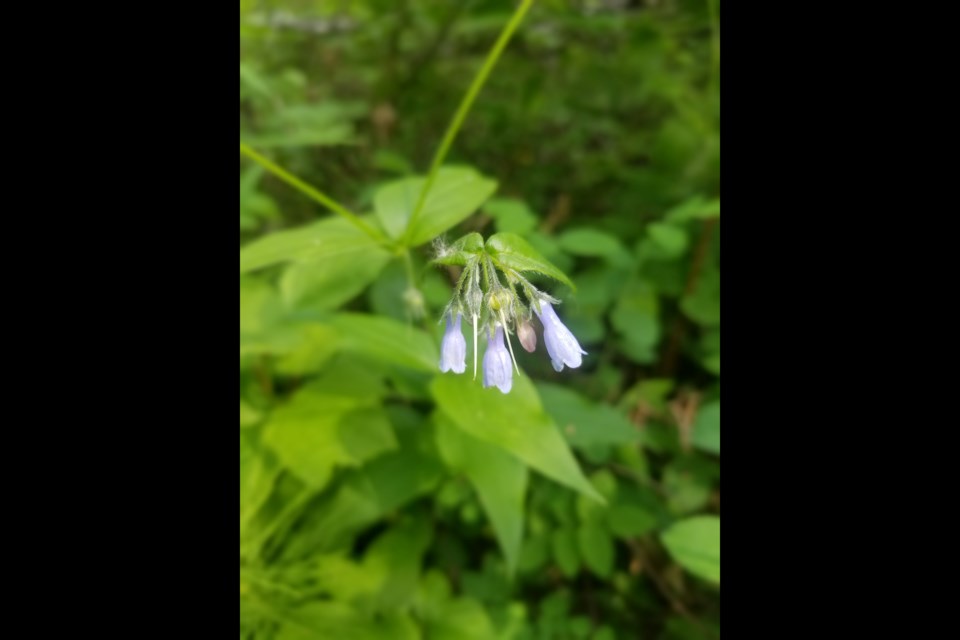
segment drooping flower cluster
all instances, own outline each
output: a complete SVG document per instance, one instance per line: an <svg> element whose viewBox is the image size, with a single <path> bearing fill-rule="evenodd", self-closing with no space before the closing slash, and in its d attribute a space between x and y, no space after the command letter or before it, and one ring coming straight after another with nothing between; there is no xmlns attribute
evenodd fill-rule
<svg viewBox="0 0 960 640"><path fill-rule="evenodd" d="M474 344L474 380L478 372L478 341L481 333L487 337L487 346L483 361L483 387L497 387L504 395L512 390L514 371L519 372L510 337L513 332L525 350L531 353L537 349L537 334L532 322L533 314L537 315L543 327L544 344L556 371L561 372L566 367L579 368L586 354L575 337L559 318L554 308L559 301L538 290L516 270L497 263L483 252L468 258L452 299L445 311L446 329L441 348L440 371L461 374L466 371L466 341L461 330L462 321L465 316L473 328ZM499 272L507 279L507 287L501 283Z"/></svg>

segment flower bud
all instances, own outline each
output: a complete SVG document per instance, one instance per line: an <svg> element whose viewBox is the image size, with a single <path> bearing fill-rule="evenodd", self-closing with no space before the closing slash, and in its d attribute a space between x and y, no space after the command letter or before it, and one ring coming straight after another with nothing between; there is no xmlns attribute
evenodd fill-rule
<svg viewBox="0 0 960 640"><path fill-rule="evenodd" d="M421 290L410 286L403 294L403 300L408 311L412 317L418 319L424 316L425 310L425 300Z"/></svg>
<svg viewBox="0 0 960 640"><path fill-rule="evenodd" d="M523 321L517 325L517 336L523 347L527 352L532 353L536 350L537 342L537 335L535 330L531 324L527 321Z"/></svg>

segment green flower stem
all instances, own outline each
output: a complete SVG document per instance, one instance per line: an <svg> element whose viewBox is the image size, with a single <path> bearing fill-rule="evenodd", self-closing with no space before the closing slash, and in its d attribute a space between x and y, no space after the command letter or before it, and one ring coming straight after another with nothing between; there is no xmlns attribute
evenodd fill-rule
<svg viewBox="0 0 960 640"><path fill-rule="evenodd" d="M378 242L387 244L386 239L381 232L335 201L318 190L258 153L247 145L240 142L240 153L258 164L284 182L296 189L309 198L348 220L359 229Z"/></svg>
<svg viewBox="0 0 960 640"><path fill-rule="evenodd" d="M436 178L439 169L449 151L475 100L514 33L533 4L534 0L523 0L502 32L470 86L451 122L434 157L425 183L422 189L403 238L406 241L423 207Z"/></svg>

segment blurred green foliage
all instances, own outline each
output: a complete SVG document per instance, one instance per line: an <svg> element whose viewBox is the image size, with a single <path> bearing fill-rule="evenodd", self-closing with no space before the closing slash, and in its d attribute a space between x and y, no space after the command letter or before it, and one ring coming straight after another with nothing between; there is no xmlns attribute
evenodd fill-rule
<svg viewBox="0 0 960 640"><path fill-rule="evenodd" d="M719 224L719 3L715 0L541 0L535 2L479 96L416 219L410 221L430 161L459 102L517 5L507 0L290 0L278 2L241 1L240 139L349 209L383 237L372 237L345 218L334 216L255 162L240 160L240 536L241 638L343 638L686 639L719 637L720 315ZM581 369L556 374L542 351L517 354L523 372L510 395L438 371L439 315L451 295L455 272L428 266L435 238L449 242L472 231L516 234L571 279L577 290L544 278L540 285L565 302L558 311L589 353Z"/></svg>

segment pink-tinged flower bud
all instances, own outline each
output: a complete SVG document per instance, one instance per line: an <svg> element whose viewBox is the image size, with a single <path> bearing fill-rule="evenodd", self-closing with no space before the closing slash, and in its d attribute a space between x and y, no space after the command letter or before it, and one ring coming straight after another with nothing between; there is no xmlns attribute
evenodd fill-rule
<svg viewBox="0 0 960 640"><path fill-rule="evenodd" d="M535 330L529 322L525 321L518 325L517 330L517 336L523 347L527 352L532 353L536 350L537 342L537 335Z"/></svg>

